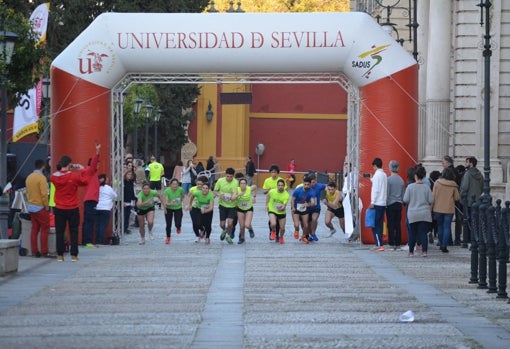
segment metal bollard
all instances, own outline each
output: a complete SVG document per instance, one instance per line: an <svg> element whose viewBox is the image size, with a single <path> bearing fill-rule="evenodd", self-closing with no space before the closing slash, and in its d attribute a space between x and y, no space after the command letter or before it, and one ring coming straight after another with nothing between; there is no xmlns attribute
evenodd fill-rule
<svg viewBox="0 0 510 349"><path fill-rule="evenodd" d="M466 232L470 231L471 247L471 259L470 257L471 265L471 276L469 282L471 284L478 284L478 247L479 225L478 223L479 219L479 202L474 201L471 207L472 208L468 208L467 201L467 197L463 198L464 204L464 218L465 225L463 230L466 234Z"/></svg>
<svg viewBox="0 0 510 349"><path fill-rule="evenodd" d="M486 233L488 266L488 289L487 293L497 293L497 280L496 257L497 229L496 225L495 214L496 209L491 204L486 211L487 229Z"/></svg>
<svg viewBox="0 0 510 349"><path fill-rule="evenodd" d="M507 261L509 257L508 234L510 215L510 201L505 201L505 208L501 208L501 201L499 201L496 211L496 216L499 228L498 231L497 258L498 262L498 290L496 298L503 299L509 298L506 291L507 281Z"/></svg>
<svg viewBox="0 0 510 349"><path fill-rule="evenodd" d="M486 243L487 229L486 212L489 206L481 201L479 208L479 234L478 241L479 249L478 260L479 258L478 264L479 268L478 273L479 277L478 288L481 289L487 289L487 247Z"/></svg>

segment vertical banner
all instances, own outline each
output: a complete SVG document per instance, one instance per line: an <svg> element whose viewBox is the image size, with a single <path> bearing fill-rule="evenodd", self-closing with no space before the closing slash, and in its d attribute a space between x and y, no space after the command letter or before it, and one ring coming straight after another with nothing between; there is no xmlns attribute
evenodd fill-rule
<svg viewBox="0 0 510 349"><path fill-rule="evenodd" d="M38 122L42 98L42 85L41 80L37 86L29 90L27 94L22 96L14 111L13 134L13 142L15 142L27 135L38 132ZM50 4L51 3L43 3L36 8L30 17L30 21L33 31L35 32L38 39L36 46L46 41L46 35Z"/></svg>

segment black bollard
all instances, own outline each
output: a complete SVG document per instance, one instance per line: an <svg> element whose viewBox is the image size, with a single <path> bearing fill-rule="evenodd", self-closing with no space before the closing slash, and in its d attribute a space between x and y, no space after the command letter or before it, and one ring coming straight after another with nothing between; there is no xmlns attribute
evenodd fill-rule
<svg viewBox="0 0 510 349"><path fill-rule="evenodd" d="M486 211L487 233L486 237L487 245L488 272L488 289L487 293L497 293L497 279L496 256L497 230L495 218L495 208L490 204Z"/></svg>
<svg viewBox="0 0 510 349"><path fill-rule="evenodd" d="M483 202L479 205L479 228L480 226L478 242L479 248L479 259L478 263L479 269L478 273L479 277L478 288L481 289L487 289L487 229L488 231L486 213L488 208L488 204Z"/></svg>
<svg viewBox="0 0 510 349"><path fill-rule="evenodd" d="M463 231L465 235L470 231L471 247L471 259L470 257L471 265L471 276L469 282L471 284L478 284L478 246L479 226L478 221L479 213L479 202L474 201L472 205L469 209L468 207L467 202L467 197L463 197L464 207L464 227Z"/></svg>
<svg viewBox="0 0 510 349"><path fill-rule="evenodd" d="M496 299L505 299L509 297L506 291L507 283L507 263L509 251L508 240L508 236L510 217L510 201L505 201L505 208L501 208L501 200L497 200L496 216L499 228L498 231L497 258L498 262L498 290Z"/></svg>

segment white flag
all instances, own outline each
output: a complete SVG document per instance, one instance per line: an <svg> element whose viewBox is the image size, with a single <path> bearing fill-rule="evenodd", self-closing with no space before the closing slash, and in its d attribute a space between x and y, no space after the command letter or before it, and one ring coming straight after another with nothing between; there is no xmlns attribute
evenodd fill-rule
<svg viewBox="0 0 510 349"><path fill-rule="evenodd" d="M17 141L25 136L39 131L38 123L42 98L42 82L40 81L38 85L28 91L27 95L23 95L20 100L14 111L13 134L13 142ZM46 37L47 26L49 13L50 3L42 3L35 9L30 17L30 21L33 31L37 34L38 40L37 45L45 41Z"/></svg>

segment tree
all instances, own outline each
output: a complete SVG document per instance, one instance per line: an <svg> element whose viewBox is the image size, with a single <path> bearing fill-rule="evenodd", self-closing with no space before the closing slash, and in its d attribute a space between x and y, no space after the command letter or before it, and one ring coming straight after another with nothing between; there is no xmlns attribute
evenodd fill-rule
<svg viewBox="0 0 510 349"><path fill-rule="evenodd" d="M220 0L215 0L214 2L216 10L223 12L233 8L234 10L238 10L238 3L241 2L241 9L247 12L318 12L349 11L349 0L246 0L242 1Z"/></svg>
<svg viewBox="0 0 510 349"><path fill-rule="evenodd" d="M57 0L51 1L51 5L47 36L48 54L52 59L56 57L84 30L103 12L142 12L165 13L188 12L202 13L208 4L208 0L153 0L149 1L143 0L104 0L98 1L86 0ZM124 118L125 144L132 149L133 144L134 122L133 104L138 94L145 99L149 99L154 108L154 114L159 108L163 111L158 128L159 133L158 144L162 150L177 152L187 139L183 127L183 117L180 109L191 107L191 101L195 100L199 93L197 86L189 86L173 85L168 89L163 86L157 86L150 88L142 85L134 86L130 89L124 104ZM20 4L20 0L9 0L12 4L29 15L38 4L32 4L27 8L26 3ZM139 132L139 141L143 142L144 132ZM138 123L140 128L144 123ZM190 118L189 114L184 118ZM148 140L152 142L152 137Z"/></svg>
<svg viewBox="0 0 510 349"><path fill-rule="evenodd" d="M46 49L42 46L36 46L37 39L36 35L32 30L29 22L29 18L22 13L16 11L12 8L7 7L8 4L0 3L0 12L5 15L5 27L6 31L15 32L18 36L10 64L6 65L4 62L0 62L0 72L9 79L5 82L11 105L16 104L20 97L35 85L39 80L43 71L43 61L46 56Z"/></svg>

